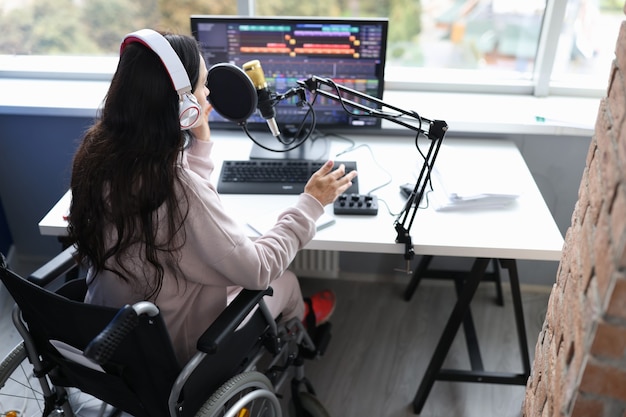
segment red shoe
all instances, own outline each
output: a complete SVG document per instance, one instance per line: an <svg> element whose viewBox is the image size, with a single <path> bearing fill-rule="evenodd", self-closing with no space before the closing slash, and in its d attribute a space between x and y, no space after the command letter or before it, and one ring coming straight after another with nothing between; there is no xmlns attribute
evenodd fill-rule
<svg viewBox="0 0 626 417"><path fill-rule="evenodd" d="M309 298L304 298L305 304L304 324L310 329L318 326L328 321L334 311L336 303L336 296L331 290L324 290L315 294Z"/></svg>

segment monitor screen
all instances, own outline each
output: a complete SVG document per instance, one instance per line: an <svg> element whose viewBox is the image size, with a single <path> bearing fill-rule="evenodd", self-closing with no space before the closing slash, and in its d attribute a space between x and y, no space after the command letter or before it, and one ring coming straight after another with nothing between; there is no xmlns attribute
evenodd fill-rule
<svg viewBox="0 0 626 417"><path fill-rule="evenodd" d="M388 20L384 18L362 18L273 17L222 16L196 15L191 17L191 32L199 43L209 68L214 64L226 62L240 67L251 60L259 60L270 89L279 95L298 85L297 80L305 79L313 75L331 79L336 83L380 99L383 93ZM315 102L316 127L320 129L379 128L382 121L378 118L348 114L336 101L319 96ZM300 125L307 110L306 106L295 106L298 98L294 97L277 103L275 119L281 130L288 130ZM212 112L210 118L211 127L236 128L236 124L223 118L216 112ZM267 130L267 123L256 111L246 122L249 129L261 128Z"/></svg>

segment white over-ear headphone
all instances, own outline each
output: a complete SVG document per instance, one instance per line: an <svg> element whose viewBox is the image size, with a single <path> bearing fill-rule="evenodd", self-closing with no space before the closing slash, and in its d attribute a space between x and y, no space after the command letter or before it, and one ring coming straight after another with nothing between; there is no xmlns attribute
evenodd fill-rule
<svg viewBox="0 0 626 417"><path fill-rule="evenodd" d="M200 121L201 107L195 96L191 93L192 89L190 81L186 71L180 59L168 41L162 35L155 31L150 29L142 29L126 35L121 45L120 54L128 44L135 42L141 43L148 47L158 55L165 67L172 81L174 88L179 96L179 113L180 127L184 130L192 128Z"/></svg>

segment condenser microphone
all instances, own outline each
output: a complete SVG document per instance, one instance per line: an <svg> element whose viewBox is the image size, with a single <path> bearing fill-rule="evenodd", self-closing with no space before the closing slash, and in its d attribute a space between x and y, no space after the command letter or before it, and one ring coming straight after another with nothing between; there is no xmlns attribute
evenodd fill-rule
<svg viewBox="0 0 626 417"><path fill-rule="evenodd" d="M280 133L278 126L275 120L276 113L274 107L274 102L271 96L271 92L265 79L265 77L259 60L252 60L242 65L242 68L251 80L256 90L258 97L257 107L261 115L266 121L274 137L278 137Z"/></svg>

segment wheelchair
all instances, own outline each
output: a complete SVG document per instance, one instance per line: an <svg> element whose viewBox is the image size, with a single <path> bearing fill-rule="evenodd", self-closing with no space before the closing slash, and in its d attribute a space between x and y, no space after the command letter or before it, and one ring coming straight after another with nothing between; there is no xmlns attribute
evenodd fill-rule
<svg viewBox="0 0 626 417"><path fill-rule="evenodd" d="M272 317L262 298L272 293L271 288L263 291L243 290L197 341L197 353L184 365L179 364L174 354L167 330L156 306L146 301L116 309L83 303L86 287L85 279L74 278L79 267L73 258L74 248L70 247L25 279L13 272L0 253L0 278L16 303L12 313L13 322L23 340L0 362L0 417L109 415L117 416L123 413L137 417L215 417L266 417L288 415L296 417L329 417L304 374L304 361L322 356L330 339L330 323L317 328L311 336L298 319L283 323ZM281 394L284 383L291 384L283 390L291 394L290 402Z"/></svg>

